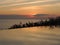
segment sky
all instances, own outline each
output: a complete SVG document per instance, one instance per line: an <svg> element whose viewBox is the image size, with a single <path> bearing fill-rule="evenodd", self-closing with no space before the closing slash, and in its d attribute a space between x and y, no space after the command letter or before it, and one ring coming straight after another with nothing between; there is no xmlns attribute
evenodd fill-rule
<svg viewBox="0 0 60 45"><path fill-rule="evenodd" d="M51 14L60 15L60 0L0 0L0 14L17 14L22 15L20 14L25 15L29 15L42 14Z"/></svg>

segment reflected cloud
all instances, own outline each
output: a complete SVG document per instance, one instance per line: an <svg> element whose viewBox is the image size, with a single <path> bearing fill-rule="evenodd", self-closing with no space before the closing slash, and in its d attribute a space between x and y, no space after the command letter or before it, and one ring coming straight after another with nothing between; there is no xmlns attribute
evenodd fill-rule
<svg viewBox="0 0 60 45"><path fill-rule="evenodd" d="M12 30L0 30L0 45L60 45L60 30L58 30L58 27L57 30L55 28L53 32L49 32L49 30L46 27L40 27L40 28L39 27L33 27L33 28L12 29ZM58 35L55 34L59 33ZM55 30L56 30L56 31ZM58 30L58 31L57 30ZM43 32L44 31L44 32Z"/></svg>

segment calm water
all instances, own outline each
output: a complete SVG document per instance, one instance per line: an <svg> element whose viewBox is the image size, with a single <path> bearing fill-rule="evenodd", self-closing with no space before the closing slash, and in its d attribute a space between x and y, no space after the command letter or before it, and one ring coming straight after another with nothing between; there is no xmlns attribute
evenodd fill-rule
<svg viewBox="0 0 60 45"><path fill-rule="evenodd" d="M31 28L11 29L10 31L9 29L6 30L6 29L4 29L2 30L2 29L0 29L0 45L60 45L60 28L50 28L50 27L30 27ZM0 26L2 25L3 27L4 28L4 26L6 26L7 23L7 27L8 25L11 25L15 23L19 23L19 20L8 20L8 21L5 20L5 21L4 20L1 20L2 22L0 22ZM24 20L24 21L27 21L27 20ZM31 20L34 21L34 20ZM23 21L23 20L22 20ZM5 21L6 21L6 22ZM10 21L10 22L9 22ZM11 21L12 21L12 22ZM4 23L5 22L5 23ZM25 23L25 22L24 22ZM2 24L3 24L3 25ZM5 24L5 25L4 24Z"/></svg>
<svg viewBox="0 0 60 45"><path fill-rule="evenodd" d="M15 24L19 24L20 22L25 23L30 21L31 22L39 21L40 20L32 19L34 20L30 19L0 19L0 29L3 29L1 30L6 29L7 29L13 25Z"/></svg>

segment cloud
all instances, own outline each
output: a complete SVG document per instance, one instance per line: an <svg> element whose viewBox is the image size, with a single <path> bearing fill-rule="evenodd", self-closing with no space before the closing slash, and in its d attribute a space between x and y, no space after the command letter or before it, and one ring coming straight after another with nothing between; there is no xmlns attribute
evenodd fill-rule
<svg viewBox="0 0 60 45"><path fill-rule="evenodd" d="M34 12L33 13L48 13L48 12L51 12L52 13L52 11L55 13L56 12L59 13L59 11L58 10L60 10L59 7L60 7L60 0L0 0L0 11L2 11L2 12L0 12L0 13L6 12L7 13L7 12L10 13L10 12L15 14L23 14L24 13L25 14ZM56 5L58 5L58 8L56 7ZM52 11L51 11L52 8ZM46 12L46 11L48 11ZM54 12L54 11L56 11ZM55 7L54 6L55 6ZM55 9L56 9L56 10ZM58 10L57 9L58 9Z"/></svg>
<svg viewBox="0 0 60 45"><path fill-rule="evenodd" d="M20 1L14 1L14 2L12 1L11 0L9 4L8 0L6 3L0 3L0 8L10 7L19 6L27 6L34 5L32 6L37 5L45 5L52 4L56 4L60 3L60 0L54 0L56 1L53 0L51 1L24 1L26 2ZM12 2L13 2L13 3L12 4Z"/></svg>

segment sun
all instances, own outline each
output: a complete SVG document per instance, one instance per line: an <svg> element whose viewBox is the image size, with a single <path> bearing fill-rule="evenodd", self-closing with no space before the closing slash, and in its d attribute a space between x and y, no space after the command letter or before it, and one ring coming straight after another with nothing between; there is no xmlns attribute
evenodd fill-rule
<svg viewBox="0 0 60 45"><path fill-rule="evenodd" d="M27 15L28 18L35 18L35 16L33 15Z"/></svg>
<svg viewBox="0 0 60 45"><path fill-rule="evenodd" d="M31 12L27 14L27 17L31 18L35 18L34 14L35 15L37 14L35 12Z"/></svg>
<svg viewBox="0 0 60 45"><path fill-rule="evenodd" d="M37 13L37 12L33 10L34 11L31 11L27 14L30 15L36 15Z"/></svg>

